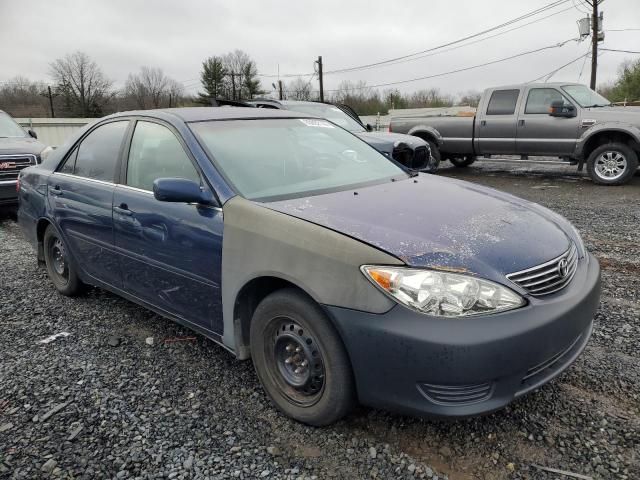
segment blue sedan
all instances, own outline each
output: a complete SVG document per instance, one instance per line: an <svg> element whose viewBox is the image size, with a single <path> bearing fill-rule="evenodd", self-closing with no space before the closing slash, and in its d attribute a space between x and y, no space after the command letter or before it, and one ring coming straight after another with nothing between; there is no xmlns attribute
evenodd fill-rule
<svg viewBox="0 0 640 480"><path fill-rule="evenodd" d="M190 108L119 113L102 119L83 130L39 165L22 170L19 180L19 221L56 289L65 296L79 295L90 285L106 289L199 332L231 351L239 359L252 359L262 385L278 410L310 425L326 425L342 417L357 403L419 415L466 416L494 411L552 379L570 365L587 345L600 295L600 272L597 260L587 252L577 231L562 217L538 205L496 191L460 181L408 172L349 132L328 121L288 111L235 108Z"/></svg>

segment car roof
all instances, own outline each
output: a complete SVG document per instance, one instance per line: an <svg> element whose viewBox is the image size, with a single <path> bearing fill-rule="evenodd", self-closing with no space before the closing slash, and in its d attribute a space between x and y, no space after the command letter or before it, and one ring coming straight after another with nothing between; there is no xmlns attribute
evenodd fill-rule
<svg viewBox="0 0 640 480"><path fill-rule="evenodd" d="M492 87L487 90L521 89L527 87L536 88L555 87L579 85L584 86L584 85L573 82L547 82L545 83L539 82L537 83L515 84L509 85L505 85L496 87Z"/></svg>
<svg viewBox="0 0 640 480"><path fill-rule="evenodd" d="M112 118L127 116L144 116L161 118L165 119L170 116L178 118L185 122L195 122L213 120L257 119L264 118L302 118L314 115L296 113L291 111L283 111L275 109L260 109L241 107L225 106L223 107L189 107L147 110L120 112L110 116Z"/></svg>

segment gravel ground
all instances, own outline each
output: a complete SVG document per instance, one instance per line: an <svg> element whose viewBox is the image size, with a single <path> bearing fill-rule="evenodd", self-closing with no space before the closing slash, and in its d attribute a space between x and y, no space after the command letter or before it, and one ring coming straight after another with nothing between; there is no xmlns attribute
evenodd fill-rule
<svg viewBox="0 0 640 480"><path fill-rule="evenodd" d="M640 176L627 186L615 188L597 187L569 167L507 165L481 160L468 169L443 168L442 174L493 186L546 205L569 218L581 231L589 248L600 259L603 269L603 296L591 342L574 366L550 384L490 416L454 422L423 420L362 408L332 427L318 429L307 427L280 416L268 403L249 362L236 362L228 352L198 335L105 291L93 290L84 298L70 299L57 295L14 221L6 215L0 219L0 247L3 259L0 303L0 478L351 478L562 479L571 478L541 470L536 465L568 471L598 479L640 479L640 249L637 237L640 220ZM38 342L62 331L68 333L44 344Z"/></svg>

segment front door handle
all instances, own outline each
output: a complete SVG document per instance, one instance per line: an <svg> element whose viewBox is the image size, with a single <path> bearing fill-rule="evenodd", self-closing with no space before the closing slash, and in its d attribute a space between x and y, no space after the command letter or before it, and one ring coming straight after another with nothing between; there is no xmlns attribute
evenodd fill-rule
<svg viewBox="0 0 640 480"><path fill-rule="evenodd" d="M51 194L59 196L61 196L63 193L59 185L56 185L50 189Z"/></svg>
<svg viewBox="0 0 640 480"><path fill-rule="evenodd" d="M486 120L481 120L480 125L482 126L486 126Z"/></svg>
<svg viewBox="0 0 640 480"><path fill-rule="evenodd" d="M119 206L115 206L113 207L113 211L121 215L130 216L134 215L132 211L128 209L128 207L125 203L121 203Z"/></svg>
<svg viewBox="0 0 640 480"><path fill-rule="evenodd" d="M518 126L523 126L525 125L525 121L524 119L520 119L519 121L518 119Z"/></svg>

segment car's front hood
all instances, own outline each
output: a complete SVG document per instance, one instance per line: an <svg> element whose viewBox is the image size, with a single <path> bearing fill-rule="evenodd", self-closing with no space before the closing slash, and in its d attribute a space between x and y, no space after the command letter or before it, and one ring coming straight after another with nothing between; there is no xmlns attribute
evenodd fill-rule
<svg viewBox="0 0 640 480"><path fill-rule="evenodd" d="M426 175L415 178L357 189L357 196L353 190L264 204L264 206L326 227L372 245L395 256L411 266L469 272L499 281L504 279L504 275L543 263L564 253L569 248L568 221L540 206L494 190L465 182Z"/></svg>
<svg viewBox="0 0 640 480"><path fill-rule="evenodd" d="M41 151L46 147L43 144L30 137L26 137L22 138L18 137L10 137L6 138L0 138L0 155L27 154L39 155Z"/></svg>
<svg viewBox="0 0 640 480"><path fill-rule="evenodd" d="M400 143L403 143L414 149L419 146L423 146L427 143L421 138L409 135L383 132L357 132L356 135L363 140L381 152L391 154L395 146Z"/></svg>
<svg viewBox="0 0 640 480"><path fill-rule="evenodd" d="M614 106L612 107L601 107L585 109L588 111L583 115L583 119L590 118L594 119L598 122L609 122L614 121L627 123L640 126L640 107L631 106L629 107Z"/></svg>

